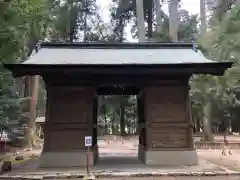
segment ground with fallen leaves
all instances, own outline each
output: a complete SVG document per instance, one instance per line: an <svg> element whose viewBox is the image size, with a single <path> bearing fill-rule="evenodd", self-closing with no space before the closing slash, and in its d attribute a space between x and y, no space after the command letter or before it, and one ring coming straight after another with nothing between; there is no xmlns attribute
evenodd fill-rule
<svg viewBox="0 0 240 180"><path fill-rule="evenodd" d="M187 177L182 176L180 177L134 177L128 178L130 177L122 178L124 177L114 178L98 178L95 180L240 180L240 177L235 177L237 176L233 177L234 176L230 177L217 176L203 177L191 177L187 176ZM71 179L74 180L80 180L78 179Z"/></svg>

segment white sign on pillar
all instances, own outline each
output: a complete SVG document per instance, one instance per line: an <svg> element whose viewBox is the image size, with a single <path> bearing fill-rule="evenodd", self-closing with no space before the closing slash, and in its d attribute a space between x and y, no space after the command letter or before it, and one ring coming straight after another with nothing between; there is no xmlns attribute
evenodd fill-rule
<svg viewBox="0 0 240 180"><path fill-rule="evenodd" d="M92 145L92 137L90 136L85 136L85 147L91 147Z"/></svg>

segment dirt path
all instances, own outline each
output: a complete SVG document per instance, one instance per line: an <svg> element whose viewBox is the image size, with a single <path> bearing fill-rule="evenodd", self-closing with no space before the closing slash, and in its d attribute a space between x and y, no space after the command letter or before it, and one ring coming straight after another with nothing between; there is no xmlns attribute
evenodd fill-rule
<svg viewBox="0 0 240 180"><path fill-rule="evenodd" d="M209 151L199 151L198 153L199 157L217 165L222 166L234 171L240 172L240 153L239 151L234 153L233 155L225 156L222 155L220 151L219 152Z"/></svg>
<svg viewBox="0 0 240 180"><path fill-rule="evenodd" d="M235 177L237 176L233 177L232 176L230 177L217 176L203 177L188 177L190 176L185 177L181 176L183 177L140 177L132 178L134 177L130 178L129 177L123 178L124 177L118 178L97 178L97 180L240 180L240 177ZM72 180L74 180L73 178ZM75 180L77 180L76 178Z"/></svg>
<svg viewBox="0 0 240 180"><path fill-rule="evenodd" d="M120 169L124 171L128 170L133 167L137 167L134 169L139 169L143 171L146 167L142 165L136 165L135 161L131 161L131 158L137 156L137 150L138 146L137 145L138 141L128 140L124 140L124 144L120 141L114 141L110 143L104 142L106 141L98 140L99 149L99 153L102 158L102 160L98 167L95 168L99 168L102 170L111 169L109 170L116 169ZM221 166L231 170L240 172L240 151L236 152L231 156L222 156L220 151L199 151L198 153L200 161L201 162L198 167L187 168L187 172L188 171L192 172L205 171L205 170L210 171L221 171L217 169ZM109 178L115 180L123 180L127 179L132 180L175 180L180 180L184 179L189 180L207 180L216 179L223 180L227 179L231 180L240 179L240 177L216 177L210 176L212 177L151 177L145 178L147 177L129 178ZM37 166L37 159L34 160L15 165L13 168L13 173L18 172L27 171L33 169L33 167ZM32 151L29 153L40 155L41 151L39 148L38 150ZM164 169L164 167L162 171L167 172L173 170L177 169ZM121 157L121 160L112 158L113 157L117 157ZM185 171L186 169L182 168L177 171ZM102 180L107 180L107 178L103 178ZM216 168L214 164L217 164ZM130 166L127 165L130 164Z"/></svg>

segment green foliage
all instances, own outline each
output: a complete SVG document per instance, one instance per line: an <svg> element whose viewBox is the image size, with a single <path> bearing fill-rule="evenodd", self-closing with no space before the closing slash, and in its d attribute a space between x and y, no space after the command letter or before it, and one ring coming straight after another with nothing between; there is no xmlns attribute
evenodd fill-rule
<svg viewBox="0 0 240 180"><path fill-rule="evenodd" d="M85 33L91 33L92 28L94 25L91 20L95 18L99 20L99 17L97 11L96 1L94 0L65 0L67 1L56 3L54 8L53 9L53 15L54 13L53 20L51 21L52 27L51 25L51 29L48 30L48 36L49 40L54 41L76 41L83 40L89 35ZM80 32L84 33L83 37Z"/></svg>
<svg viewBox="0 0 240 180"><path fill-rule="evenodd" d="M39 87L38 95L37 106L36 116L38 117L43 116L45 116L46 108L46 91L44 82L42 78L40 78Z"/></svg>
<svg viewBox="0 0 240 180"><path fill-rule="evenodd" d="M206 102L211 102L213 107L212 112L213 116L211 120L217 119L219 122L223 121L227 122L237 120L237 112L240 107L238 97L240 86L239 87L240 75L240 65L239 67L240 59L240 55L239 51L240 43L239 33L240 25L240 10L236 7L232 8L230 12L226 12L219 23L212 26L211 31L207 32L201 36L199 42L199 46L202 51L208 58L218 61L231 61L235 62L234 66L226 71L225 75L221 77L205 76L197 76L192 79L192 90L193 108L197 109L202 108Z"/></svg>
<svg viewBox="0 0 240 180"><path fill-rule="evenodd" d="M3 68L2 65L4 63L17 63L25 59L32 51L35 47L36 43L39 40L44 38L46 30L48 26L49 18L50 17L51 1L45 0L22 0L20 1L14 0L10 1L0 2L1 9L0 18L0 61L1 65L0 70L0 119L1 129L5 129L14 138L18 138L23 135L23 124L27 123L23 121L21 109L21 104L24 99L18 97L18 93L15 88L16 84L10 72Z"/></svg>
<svg viewBox="0 0 240 180"><path fill-rule="evenodd" d="M132 4L128 4L113 2L111 10L112 19L108 26L102 22L97 12L97 8L95 0L68 0L64 1L54 0L13 0L11 1L0 1L0 63L13 63L25 60L35 47L36 42L46 39L54 41L78 41L83 40L87 42L91 41L112 42L120 41L124 40L124 28L129 21L133 22L133 27L132 32L136 34L136 19L135 0ZM240 108L240 89L239 85L240 77L239 59L240 37L239 31L240 27L240 13L238 8L232 8L234 1L230 0L222 0L220 5L215 9L213 7L213 1L208 0L207 5L212 14L211 30L199 36L197 15L191 15L184 9L179 9L179 16L180 20L178 32L179 41L190 42L197 39L200 48L204 55L211 59L218 61L235 61L234 67L226 71L224 77L202 76L193 76L190 81L191 89L190 93L192 101L194 119L201 121L206 116L218 121L233 120L238 116L237 112ZM4 124L11 129L15 129L12 124L17 124L16 127L23 123L19 118L21 113L19 106L21 101L14 89L14 82L10 73L1 67L0 72L0 124ZM136 122L136 97L132 96L107 96L101 108L101 113L102 119L106 119L106 123L112 123L115 127L120 121L120 108L117 104L124 102L124 114L125 124L128 128L134 126ZM153 39L162 42L169 42L169 19L167 15L164 15L161 33L153 32ZM45 90L41 89L39 92L39 99L37 108L41 115L45 105ZM145 21L148 20L148 11L150 6L153 1L144 0ZM211 103L211 117L206 114L206 105ZM161 5L168 2L166 0L162 0ZM154 19L155 9L152 7ZM42 82L40 87L44 87Z"/></svg>
<svg viewBox="0 0 240 180"><path fill-rule="evenodd" d="M164 16L163 21L161 27L161 32L159 33L155 31L153 34L153 39L157 41L164 42L170 42L169 31L169 20L168 16Z"/></svg>
<svg viewBox="0 0 240 180"><path fill-rule="evenodd" d="M187 14L183 16L180 22L178 30L178 37L180 41L187 42L191 42L197 39L198 31L197 26L198 24L197 15L189 15L187 12Z"/></svg>
<svg viewBox="0 0 240 180"><path fill-rule="evenodd" d="M136 131L137 115L137 109L136 111L137 105L137 101L136 96L122 95L117 96L113 95L115 96L105 96L105 101L102 105L102 108L100 112L100 116L104 119L108 127L108 133L112 132L114 134L121 134L121 130L120 126L122 122L121 121L121 116L123 116L123 124L126 130L128 131L124 133L132 133ZM121 112L121 103L123 106L123 112Z"/></svg>
<svg viewBox="0 0 240 180"><path fill-rule="evenodd" d="M233 5L234 4L236 0L217 0L217 2L212 0L207 0L207 4L209 8L210 11L212 11L212 15L211 20L213 21L211 21L213 25L218 22L222 21L222 20L224 17L226 12L230 11L232 9Z"/></svg>
<svg viewBox="0 0 240 180"><path fill-rule="evenodd" d="M197 16L195 15L189 15L188 11L181 9L179 15L180 21L178 29L178 35L179 41L184 42L191 42L194 40L196 40L198 33L197 27L198 23ZM168 16L164 16L162 25L161 26L161 33L154 32L153 37L154 40L161 42L168 42L170 41L169 32L169 18Z"/></svg>
<svg viewBox="0 0 240 180"><path fill-rule="evenodd" d="M21 132L23 132L22 120L20 116L21 112L20 105L21 100L18 98L17 94L13 90L13 85L12 78L10 72L6 71L2 66L0 69L0 132L4 131L8 133L8 138L11 140L15 140L16 138L18 139L23 137Z"/></svg>

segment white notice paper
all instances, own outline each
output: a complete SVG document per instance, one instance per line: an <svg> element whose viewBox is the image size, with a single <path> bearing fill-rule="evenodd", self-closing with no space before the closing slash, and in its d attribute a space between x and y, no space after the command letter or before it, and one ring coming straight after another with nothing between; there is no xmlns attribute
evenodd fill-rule
<svg viewBox="0 0 240 180"><path fill-rule="evenodd" d="M85 147L89 147L92 146L92 137L90 136L85 136Z"/></svg>

